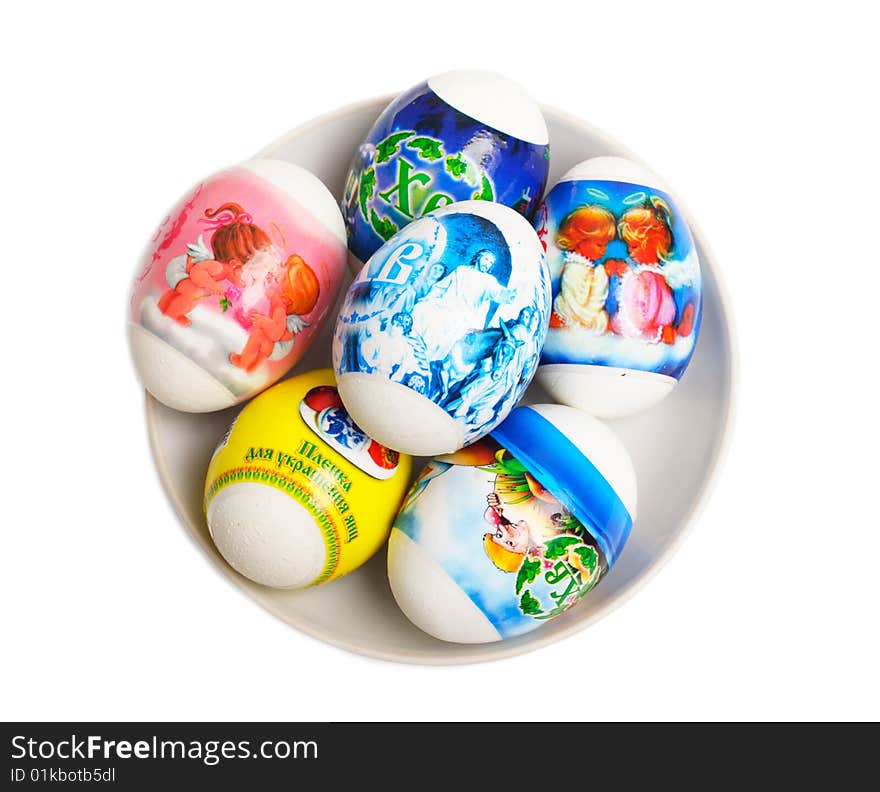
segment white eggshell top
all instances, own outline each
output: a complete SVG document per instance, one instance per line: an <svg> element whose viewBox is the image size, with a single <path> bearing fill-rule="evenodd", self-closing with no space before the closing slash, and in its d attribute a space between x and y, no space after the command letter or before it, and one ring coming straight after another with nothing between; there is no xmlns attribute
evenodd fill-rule
<svg viewBox="0 0 880 792"><path fill-rule="evenodd" d="M220 490L212 500L207 510L207 521L212 539L227 562L242 575L262 585L278 588L297 588L309 585L321 572L327 552L326 544L318 526L305 508L288 495L275 488L252 482L241 482Z"/></svg>
<svg viewBox="0 0 880 792"><path fill-rule="evenodd" d="M648 188L669 192L662 180L646 167L627 159L613 156L603 156L589 159L579 163L570 169L560 178L558 182L575 181L587 181L594 180L630 183Z"/></svg>
<svg viewBox="0 0 880 792"><path fill-rule="evenodd" d="M324 184L309 171L288 161L264 158L259 158L242 162L240 166L282 190L306 207L316 218L342 242L346 244L346 235L344 223L337 202Z"/></svg>
<svg viewBox="0 0 880 792"><path fill-rule="evenodd" d="M545 145L549 142L547 126L539 107L518 84L503 76L490 71L476 70L457 70L434 76L427 80L429 88L445 102L459 111L497 130L534 144Z"/></svg>

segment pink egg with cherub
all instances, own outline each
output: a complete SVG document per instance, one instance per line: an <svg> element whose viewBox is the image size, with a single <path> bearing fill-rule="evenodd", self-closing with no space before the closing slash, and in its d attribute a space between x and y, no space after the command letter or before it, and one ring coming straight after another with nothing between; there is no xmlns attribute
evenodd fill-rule
<svg viewBox="0 0 880 792"><path fill-rule="evenodd" d="M146 389L165 405L188 412L205 412L226 408L249 398L282 377L302 356L337 298L346 261L345 232L341 214L330 192L314 175L295 165L280 160L254 159L216 174L196 186L171 210L149 244L132 291L129 330L130 347L137 372Z"/></svg>

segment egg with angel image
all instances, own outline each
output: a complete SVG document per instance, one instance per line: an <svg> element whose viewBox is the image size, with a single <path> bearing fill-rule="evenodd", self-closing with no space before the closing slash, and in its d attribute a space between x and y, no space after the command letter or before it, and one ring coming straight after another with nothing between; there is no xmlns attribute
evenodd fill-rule
<svg viewBox="0 0 880 792"><path fill-rule="evenodd" d="M346 224L354 274L384 242L415 219L453 202L476 199L503 203L530 219L543 194L549 170L548 130L540 109L518 84L500 75L483 70L462 70L436 75L400 95L383 111L353 157L341 204Z"/></svg>
<svg viewBox="0 0 880 792"><path fill-rule="evenodd" d="M700 265L692 236L683 215L658 178L638 164L618 157L597 157L576 165L552 188L532 220L546 252L553 285L553 302L550 325L537 377L548 392L559 401L603 417L617 417L643 410L666 396L682 376L694 352L700 326L702 295Z"/></svg>
<svg viewBox="0 0 880 792"><path fill-rule="evenodd" d="M388 575L393 596L412 623L436 638L455 643L486 643L522 635L565 613L589 595L621 555L636 515L636 477L626 450L609 428L588 414L562 405L533 405L518 408L487 437L455 453L434 458L427 464L405 497L389 538Z"/></svg>
<svg viewBox="0 0 880 792"><path fill-rule="evenodd" d="M401 452L426 456L450 452L485 435L506 416L520 398L536 370L550 311L550 280L538 238L526 219L508 207L483 201L469 201L449 205L411 223L376 251L351 285L341 307L333 339L333 359L339 392L349 414L366 433L380 443Z"/></svg>
<svg viewBox="0 0 880 792"><path fill-rule="evenodd" d="M139 378L150 393L167 406L192 413L220 410L245 400L280 378L300 359L334 303L339 290L346 260L343 220L330 193L314 175L289 162L256 158L216 174L196 186L171 210L149 243L132 291L128 330L131 352Z"/></svg>

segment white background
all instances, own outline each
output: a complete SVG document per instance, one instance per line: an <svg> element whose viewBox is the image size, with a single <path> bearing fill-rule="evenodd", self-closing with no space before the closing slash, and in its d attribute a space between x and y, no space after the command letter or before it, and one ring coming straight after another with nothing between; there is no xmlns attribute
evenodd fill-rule
<svg viewBox="0 0 880 792"><path fill-rule="evenodd" d="M2 98L0 194L0 291L3 371L0 719L511 719L524 716L521 696L557 672L572 680L570 716L587 719L840 719L880 717L878 622L880 553L877 341L880 336L880 189L876 20L868 3L781 4L640 2L436 3L153 2L147 3L17 3L5 10L0 35ZM538 652L495 664L440 669L400 666L355 657L305 637L261 611L216 573L180 529L154 474L142 414L142 394L129 363L123 327L128 285L142 246L172 201L204 174L244 158L294 125L350 101L403 89L440 70L487 66L516 78L539 100L588 119L637 152L683 196L723 266L738 323L741 375L736 434L718 488L687 543L657 577L625 606L582 634ZM559 717L550 693L537 718Z"/></svg>

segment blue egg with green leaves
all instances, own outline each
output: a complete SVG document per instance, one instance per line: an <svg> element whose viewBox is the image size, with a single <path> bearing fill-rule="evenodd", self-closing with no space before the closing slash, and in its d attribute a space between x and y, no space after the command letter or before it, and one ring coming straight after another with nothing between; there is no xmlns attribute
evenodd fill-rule
<svg viewBox="0 0 880 792"><path fill-rule="evenodd" d="M433 77L398 96L380 116L353 157L342 202L349 247L358 269L377 249L402 228L415 219L454 202L469 200L493 201L509 206L530 220L543 196L549 169L548 129L538 106L516 83L489 71L453 71Z"/></svg>

